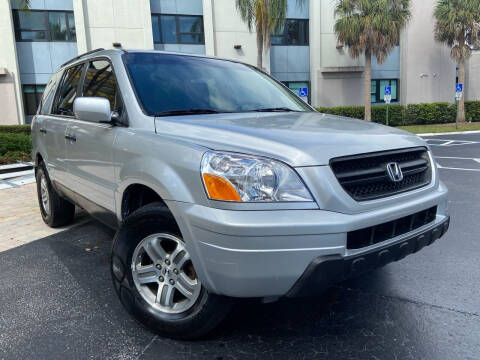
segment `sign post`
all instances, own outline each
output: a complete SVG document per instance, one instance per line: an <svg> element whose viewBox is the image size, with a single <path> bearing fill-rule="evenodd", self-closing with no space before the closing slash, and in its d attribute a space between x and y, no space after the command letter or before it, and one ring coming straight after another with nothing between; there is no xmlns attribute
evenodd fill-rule
<svg viewBox="0 0 480 360"><path fill-rule="evenodd" d="M455 97L456 103L456 113L457 111L456 118L456 128L458 131L458 104L461 99L462 99L463 93L463 85L462 83L458 83L457 85L456 83L456 93Z"/></svg>
<svg viewBox="0 0 480 360"><path fill-rule="evenodd" d="M392 99L391 92L391 86L385 86L384 89L384 100L387 105L386 116L386 124L388 127L389 123L389 105L391 102L391 97Z"/></svg>

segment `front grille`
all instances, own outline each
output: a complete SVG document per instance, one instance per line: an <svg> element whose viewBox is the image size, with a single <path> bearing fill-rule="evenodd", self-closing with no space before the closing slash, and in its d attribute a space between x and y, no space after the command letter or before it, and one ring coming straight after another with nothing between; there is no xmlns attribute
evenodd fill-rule
<svg viewBox="0 0 480 360"><path fill-rule="evenodd" d="M363 201L377 199L412 190L428 185L431 181L431 169L429 157L425 147L407 149L350 156L332 159L330 163L331 168L342 187L352 198L358 201ZM387 173L387 164L397 163L401 169L403 176L403 180L395 182L390 179Z"/></svg>
<svg viewBox="0 0 480 360"><path fill-rule="evenodd" d="M358 230L348 233L347 238L347 249L358 249L385 241L417 229L434 221L436 217L437 208L436 206L426 210L382 224Z"/></svg>

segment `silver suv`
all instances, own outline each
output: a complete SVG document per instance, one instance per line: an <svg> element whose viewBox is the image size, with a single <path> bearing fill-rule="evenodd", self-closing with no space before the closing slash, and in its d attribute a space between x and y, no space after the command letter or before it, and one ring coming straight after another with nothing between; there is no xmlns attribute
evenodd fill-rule
<svg viewBox="0 0 480 360"><path fill-rule="evenodd" d="M111 269L114 286L122 305L139 321L157 333L174 338L196 338L214 328L228 313L234 298L259 298L267 302L280 298L319 294L333 284L400 259L434 242L447 231L450 222L446 207L447 189L440 180L428 145L417 136L377 124L318 113L273 78L251 66L230 60L150 51L100 50L77 57L63 65L48 83L32 128L38 195L42 218L51 227L66 225L73 220L75 205L83 208L96 218L117 229L112 248Z"/></svg>

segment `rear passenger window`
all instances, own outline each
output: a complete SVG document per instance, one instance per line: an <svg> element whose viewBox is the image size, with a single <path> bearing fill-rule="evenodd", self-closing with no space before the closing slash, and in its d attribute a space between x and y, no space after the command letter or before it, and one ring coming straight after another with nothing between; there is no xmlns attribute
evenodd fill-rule
<svg viewBox="0 0 480 360"><path fill-rule="evenodd" d="M60 115L64 115L73 116L73 103L76 97L78 85L81 79L82 72L83 68L83 64L70 68L66 70L57 92L56 102L52 113Z"/></svg>
<svg viewBox="0 0 480 360"><path fill-rule="evenodd" d="M55 90L58 80L59 76L58 73L52 76L47 85L43 94L43 96L40 105L40 114L42 115L46 115L50 114L51 105L52 105L55 93L54 88Z"/></svg>
<svg viewBox="0 0 480 360"><path fill-rule="evenodd" d="M102 97L109 100L112 112L113 110L121 114L123 107L114 73L111 64L107 61L99 60L90 62L86 73L82 95L86 97Z"/></svg>

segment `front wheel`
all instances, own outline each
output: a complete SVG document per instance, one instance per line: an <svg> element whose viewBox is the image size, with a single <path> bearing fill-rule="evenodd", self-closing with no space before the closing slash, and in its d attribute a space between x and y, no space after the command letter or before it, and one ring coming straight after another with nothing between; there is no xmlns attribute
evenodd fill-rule
<svg viewBox="0 0 480 360"><path fill-rule="evenodd" d="M128 312L138 321L153 331L163 336L180 339L194 339L206 334L221 322L230 309L231 301L226 298L209 293L203 286L197 274L179 230L171 214L163 204L150 204L130 215L115 236L112 254L112 277L117 294Z"/></svg>

